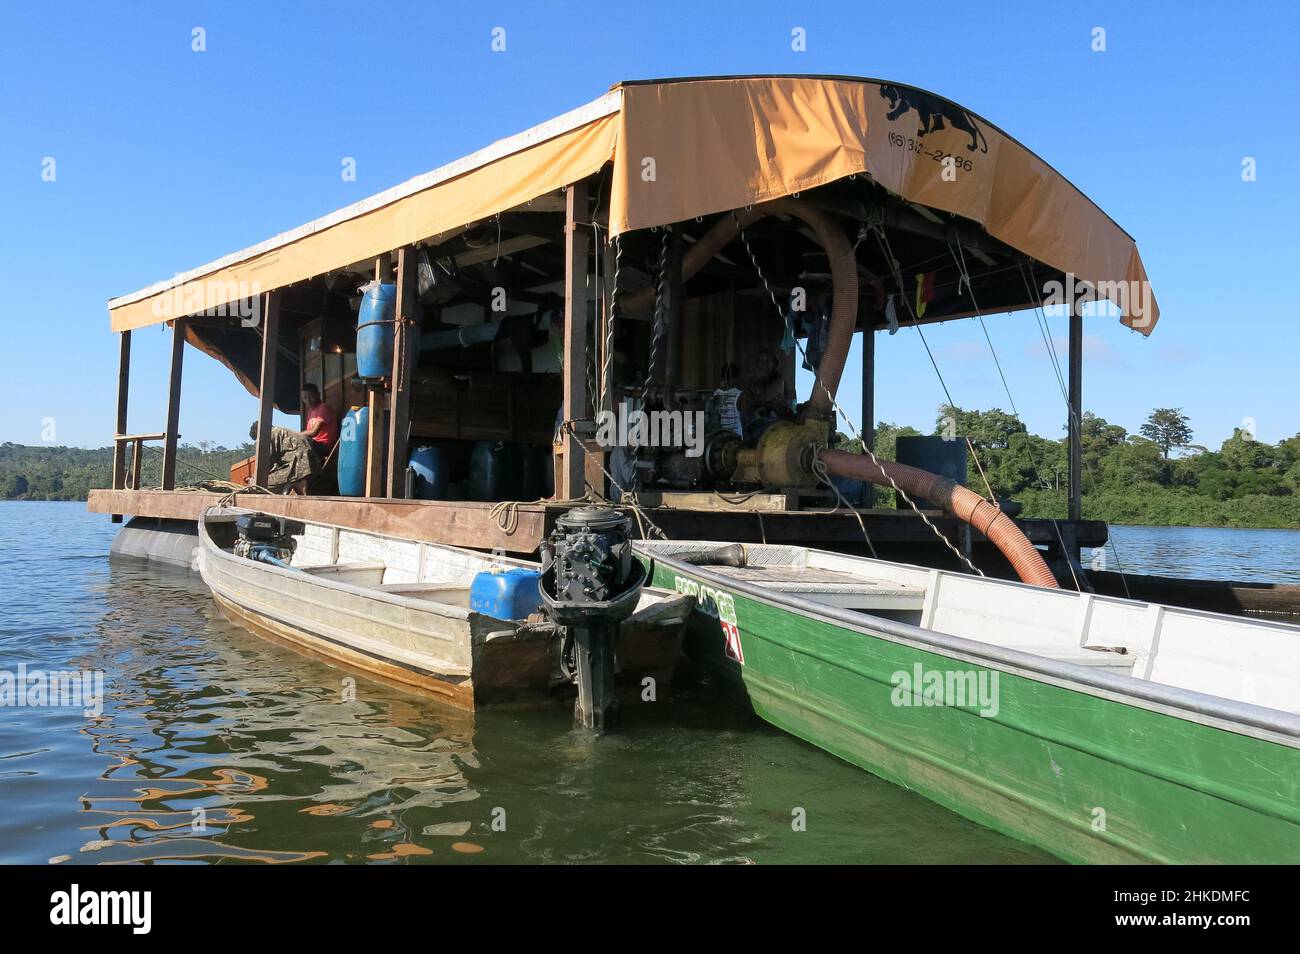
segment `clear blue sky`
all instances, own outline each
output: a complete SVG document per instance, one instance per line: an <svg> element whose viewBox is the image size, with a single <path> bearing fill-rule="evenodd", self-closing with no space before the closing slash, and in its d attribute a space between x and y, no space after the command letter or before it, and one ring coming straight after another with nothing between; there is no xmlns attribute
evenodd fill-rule
<svg viewBox="0 0 1300 954"><path fill-rule="evenodd" d="M0 439L36 445L49 418L58 444L106 445L113 429L117 341L109 332L105 301L305 222L592 99L622 78L756 72L842 73L889 78L939 92L996 123L1058 168L1137 238L1162 309L1161 324L1147 340L1103 316L1086 321L1085 407L1134 431L1154 406L1181 406L1190 414L1198 440L1215 446L1247 417L1268 442L1300 432L1299 321L1289 287L1300 260L1300 76L1294 47L1300 22L1295 3L1195 4L811 3L738 3L459 4L441 3L6 3L0 21L0 253L9 282L0 303L7 369ZM1018 407L1032 431L1059 436L1065 412L1031 314L988 319ZM216 362L188 348L181 422L184 441L240 442L256 403ZM877 418L929 428L942 394L914 331L879 340ZM1008 406L978 325L961 320L927 331L956 402L967 407ZM156 328L136 333L130 427L160 431L165 418L167 334ZM491 29L506 28L507 52L490 51ZM344 156L357 159L357 182L340 180ZM791 51L792 28L807 29L807 52ZM1256 158L1258 181L1242 182L1241 161ZM191 30L205 28L207 52L191 51ZM1106 52L1091 51L1091 30L1106 29ZM850 374L841 395L856 408L859 387ZM41 181L45 156L55 158L56 181Z"/></svg>

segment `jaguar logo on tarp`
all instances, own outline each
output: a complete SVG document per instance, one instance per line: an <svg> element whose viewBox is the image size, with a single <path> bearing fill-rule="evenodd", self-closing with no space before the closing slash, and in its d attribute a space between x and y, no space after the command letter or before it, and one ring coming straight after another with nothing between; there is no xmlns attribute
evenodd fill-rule
<svg viewBox="0 0 1300 954"><path fill-rule="evenodd" d="M882 84L879 93L891 104L886 118L894 122L910 110L915 110L922 124L916 135L921 136L949 127L967 133L972 139L966 148L971 151L988 152L988 145L983 133L970 113L961 108L938 97L915 89L898 87L892 84Z"/></svg>

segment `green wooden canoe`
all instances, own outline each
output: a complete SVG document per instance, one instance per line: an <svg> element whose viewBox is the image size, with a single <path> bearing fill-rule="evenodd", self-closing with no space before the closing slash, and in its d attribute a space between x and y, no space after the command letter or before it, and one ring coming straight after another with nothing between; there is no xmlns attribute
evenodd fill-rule
<svg viewBox="0 0 1300 954"><path fill-rule="evenodd" d="M1081 594L788 546L681 542L637 542L638 556L653 569L653 583L698 597L688 636L688 652L716 665L742 686L755 711L768 722L883 778L912 789L966 817L1077 863L1297 863L1300 855L1300 626Z"/></svg>

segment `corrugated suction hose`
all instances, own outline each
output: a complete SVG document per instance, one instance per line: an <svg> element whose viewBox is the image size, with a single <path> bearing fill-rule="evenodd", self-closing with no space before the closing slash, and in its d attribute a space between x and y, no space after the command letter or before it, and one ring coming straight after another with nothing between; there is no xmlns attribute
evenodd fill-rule
<svg viewBox="0 0 1300 954"><path fill-rule="evenodd" d="M982 534L1002 552L1023 582L1048 588L1060 588L1058 583L1039 552L1010 517L974 492L948 479L914 467L889 461L874 462L869 456L823 449L818 456L829 474L866 481L875 485L891 487L890 479L910 496L932 502L951 515L966 522Z"/></svg>
<svg viewBox="0 0 1300 954"><path fill-rule="evenodd" d="M807 406L807 414L824 417L832 413L832 397L836 394L856 326L859 286L856 260L846 234L831 216L799 200L782 198L724 216L682 255L682 281L688 280L753 222L774 214L791 215L811 227L828 256L832 278L832 314L826 342L818 367L818 378ZM651 286L623 298L622 306L627 314L639 314L649 310L654 305L655 287Z"/></svg>

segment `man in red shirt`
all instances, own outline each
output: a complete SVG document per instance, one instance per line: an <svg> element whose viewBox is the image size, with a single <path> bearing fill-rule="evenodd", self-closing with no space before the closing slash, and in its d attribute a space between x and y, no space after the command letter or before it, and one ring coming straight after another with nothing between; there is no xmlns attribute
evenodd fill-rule
<svg viewBox="0 0 1300 954"><path fill-rule="evenodd" d="M339 419L335 410L323 401L316 384L306 383L303 388L301 397L306 413L306 428L301 432L323 466L320 474L313 478L309 491L318 494L329 494L337 492L336 484L336 462L331 457L340 433Z"/></svg>
<svg viewBox="0 0 1300 954"><path fill-rule="evenodd" d="M317 385L309 383L304 386L302 393L303 405L306 409L306 429L300 433L311 441L312 446L321 461L327 460L339 436L339 421L336 412L322 400Z"/></svg>

